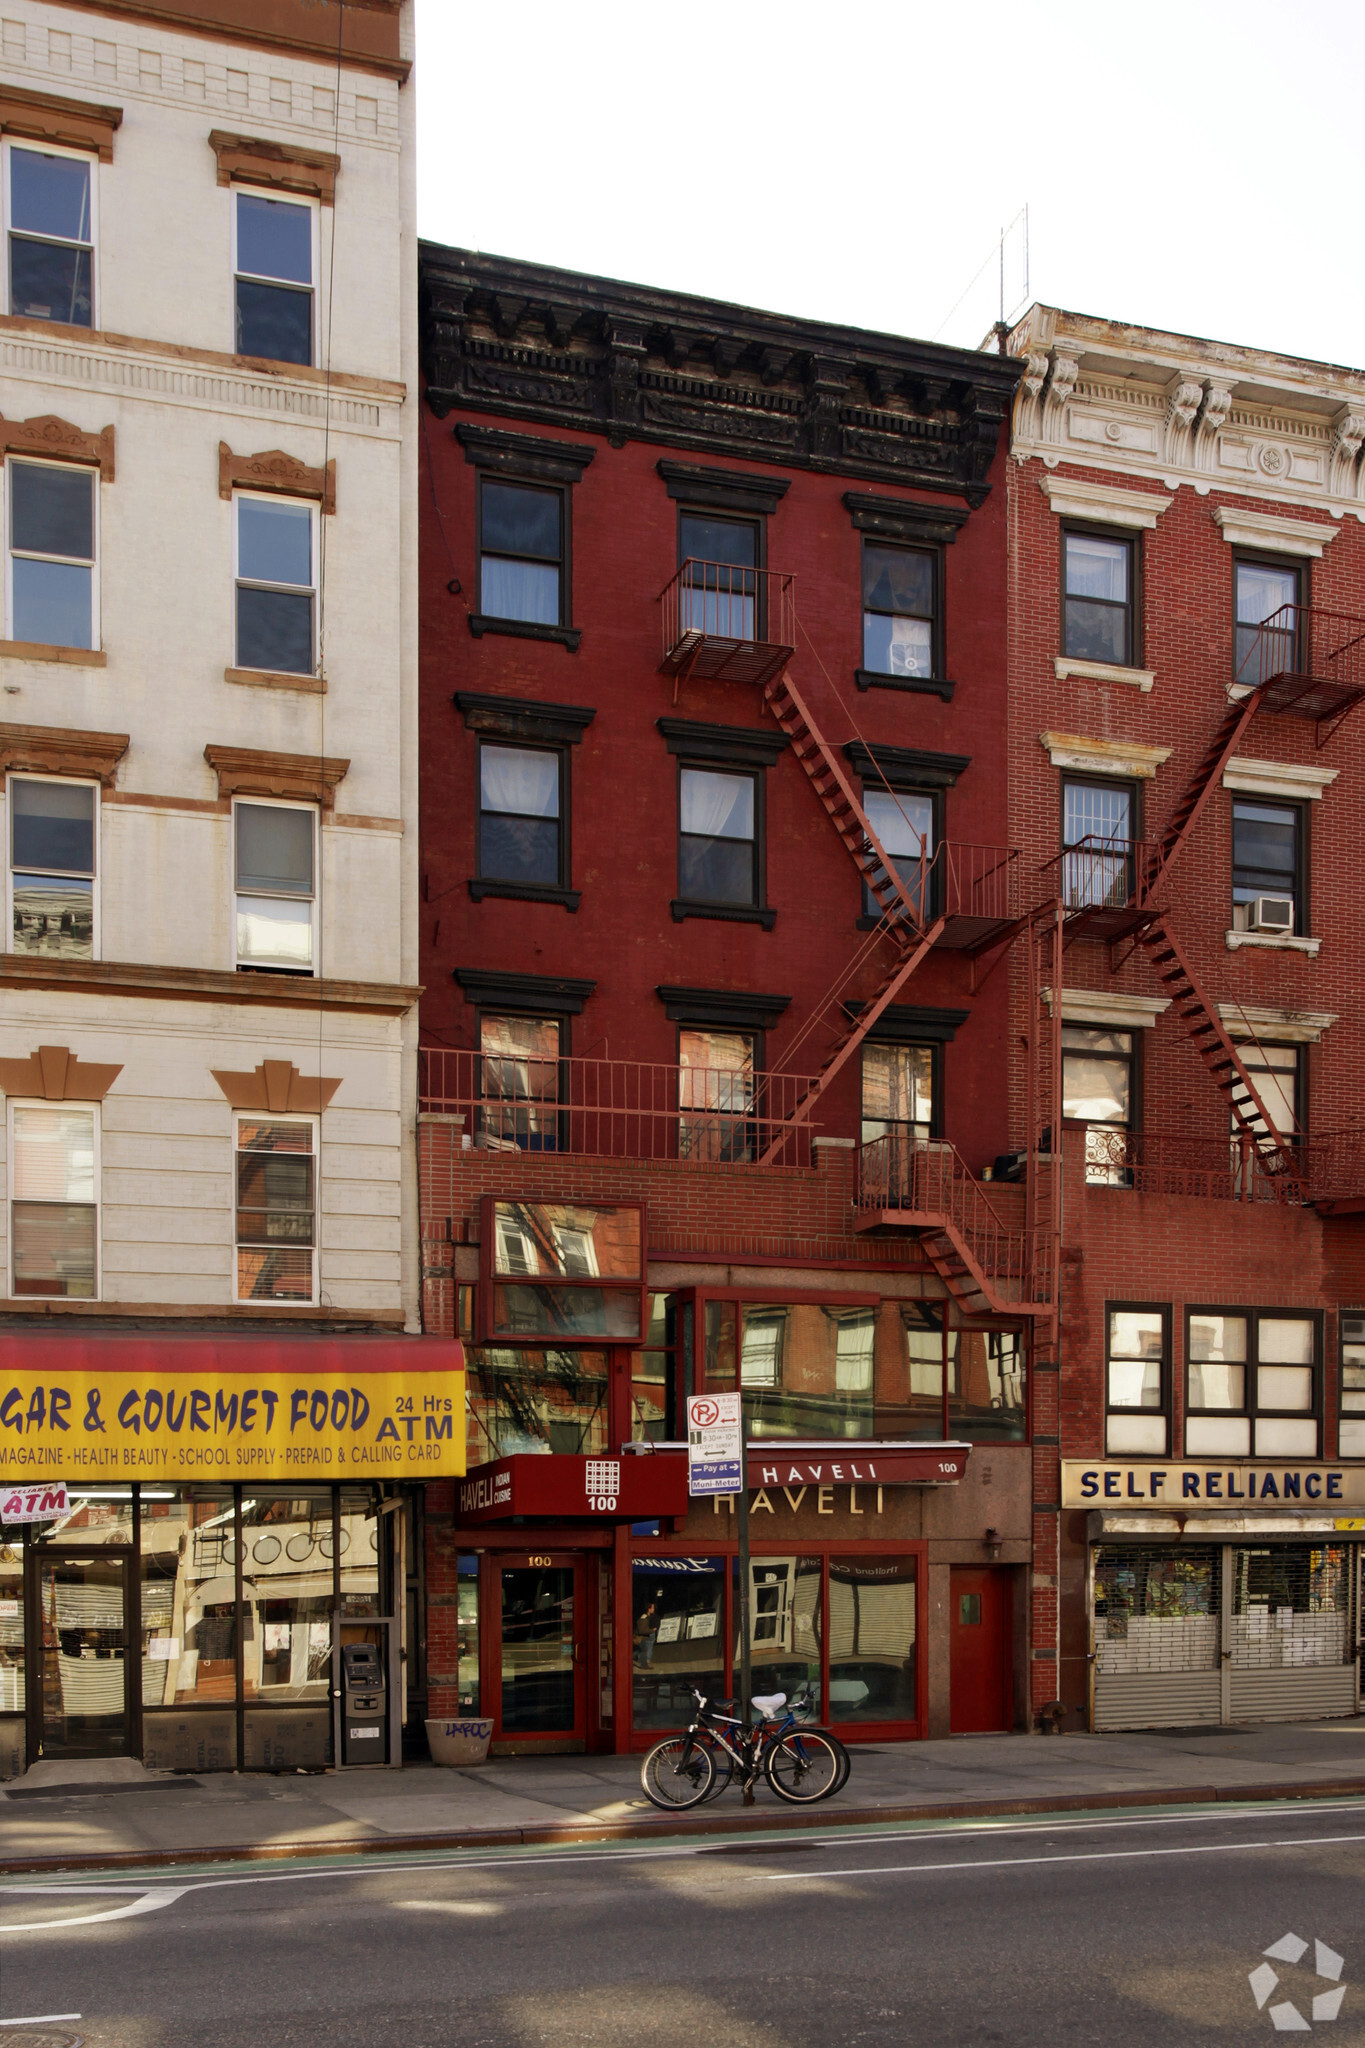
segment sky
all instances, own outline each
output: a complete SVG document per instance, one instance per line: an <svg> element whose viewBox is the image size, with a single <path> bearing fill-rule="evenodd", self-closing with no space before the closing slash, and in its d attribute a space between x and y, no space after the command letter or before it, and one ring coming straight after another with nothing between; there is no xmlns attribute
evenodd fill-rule
<svg viewBox="0 0 1365 2048"><path fill-rule="evenodd" d="M655 0L523 0L515 7L417 0L419 228L431 240L854 326L976 347L999 314L1000 231L1028 207L1028 301L1023 298L1021 230L1009 237L1008 317L1031 301L1335 363L1365 366L1365 122L1358 97L1365 61L1365 0L1150 0L1142 7L1021 4L1021 0L861 0L859 5L700 0L668 9Z"/></svg>

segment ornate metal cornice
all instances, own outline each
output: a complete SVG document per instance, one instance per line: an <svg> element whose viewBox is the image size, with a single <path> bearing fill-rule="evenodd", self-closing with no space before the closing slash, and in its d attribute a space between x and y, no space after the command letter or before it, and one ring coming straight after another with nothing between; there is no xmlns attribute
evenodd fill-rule
<svg viewBox="0 0 1365 2048"><path fill-rule="evenodd" d="M604 435L614 447L638 440L952 494L979 506L1022 368L1013 359L802 320L426 243L421 248L423 351L428 403L439 418L458 408Z"/></svg>

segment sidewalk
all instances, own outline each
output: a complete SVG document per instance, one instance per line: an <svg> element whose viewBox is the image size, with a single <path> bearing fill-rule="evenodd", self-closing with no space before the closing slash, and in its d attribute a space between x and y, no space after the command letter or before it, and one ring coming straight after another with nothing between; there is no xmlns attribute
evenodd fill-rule
<svg viewBox="0 0 1365 2048"><path fill-rule="evenodd" d="M0 1867L12 1872L366 1850L471 1847L684 1832L908 1820L1263 1797L1365 1796L1365 1718L1304 1724L1110 1735L1007 1735L856 1747L849 1782L841 1796L808 1810L783 1805L763 1786L749 1810L734 1789L692 1818L661 1815L641 1796L638 1757L505 1758L462 1772L418 1764L398 1772L356 1770L315 1775L178 1775L148 1772L137 1762L41 1763L0 1791Z"/></svg>

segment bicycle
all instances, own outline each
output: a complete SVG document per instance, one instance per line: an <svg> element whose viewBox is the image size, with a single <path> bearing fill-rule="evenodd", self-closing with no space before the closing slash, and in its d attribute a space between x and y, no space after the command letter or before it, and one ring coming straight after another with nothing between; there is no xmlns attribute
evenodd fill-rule
<svg viewBox="0 0 1365 2048"><path fill-rule="evenodd" d="M746 1793L762 1775L777 1796L790 1803L811 1803L832 1795L846 1780L850 1766L846 1750L829 1732L804 1726L797 1716L814 1704L809 1685L788 1702L785 1694L754 1697L752 1704L763 1717L757 1725L747 1725L732 1711L735 1700L713 1700L693 1689L698 1712L684 1735L665 1738L648 1753L641 1767L642 1790L653 1805L676 1810L699 1805L728 1787L737 1770ZM777 1715L785 1705L788 1713L780 1722Z"/></svg>

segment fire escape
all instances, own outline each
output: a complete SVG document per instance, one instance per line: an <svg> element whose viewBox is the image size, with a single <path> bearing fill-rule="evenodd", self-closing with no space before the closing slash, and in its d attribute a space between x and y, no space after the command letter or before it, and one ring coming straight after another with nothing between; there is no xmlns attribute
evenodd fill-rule
<svg viewBox="0 0 1365 2048"><path fill-rule="evenodd" d="M818 1073L769 1138L762 1164L779 1154L785 1132L802 1123L935 948L954 948L972 957L975 987L1019 944L1025 949L1029 1024L1025 1047L1026 1134L1023 1223L1003 1208L1018 1192L987 1191L949 1145L891 1136L862 1148L858 1228L910 1230L965 1313L1033 1316L1043 1341L1056 1341L1061 1238L1061 1037L1064 952L1080 938L1105 941L1112 971L1141 947L1227 1107L1243 1171L1277 1180L1287 1199L1314 1200L1296 1134L1279 1132L1252 1077L1261 1050L1248 1026L1238 1049L1172 924L1170 878L1251 722L1260 714L1312 720L1320 747L1365 696L1365 619L1289 606L1249 633L1227 711L1158 838L1145 842L1084 841L1044 865L1023 903L1015 850L942 842L913 861L889 859L844 766L791 673L798 646L794 578L780 572L689 560L662 592L663 643L660 673L674 678L674 699L689 678L753 685L783 733L881 916L808 1020L798 1039L824 1023L831 1035ZM871 998L854 1002L844 995L875 959L881 969Z"/></svg>

